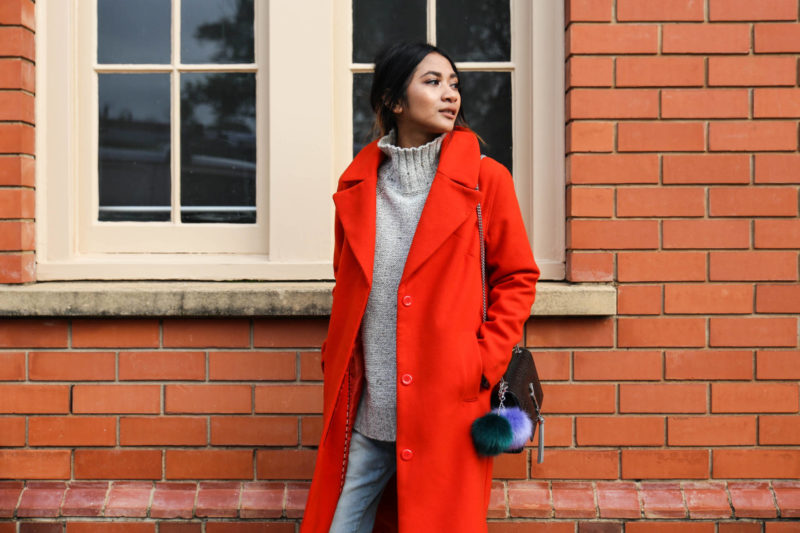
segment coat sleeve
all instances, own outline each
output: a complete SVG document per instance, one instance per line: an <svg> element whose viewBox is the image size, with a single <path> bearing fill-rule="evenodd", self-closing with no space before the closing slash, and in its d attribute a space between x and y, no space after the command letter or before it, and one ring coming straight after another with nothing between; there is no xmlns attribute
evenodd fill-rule
<svg viewBox="0 0 800 533"><path fill-rule="evenodd" d="M487 209L484 219L484 229L486 252L487 290L487 319L480 328L479 343L483 366L483 374L492 386L500 380L510 360L512 347L521 340L523 327L530 314L535 295L535 286L540 274L530 247L510 173L502 165L487 157L481 163L480 188L486 191L484 199Z"/></svg>

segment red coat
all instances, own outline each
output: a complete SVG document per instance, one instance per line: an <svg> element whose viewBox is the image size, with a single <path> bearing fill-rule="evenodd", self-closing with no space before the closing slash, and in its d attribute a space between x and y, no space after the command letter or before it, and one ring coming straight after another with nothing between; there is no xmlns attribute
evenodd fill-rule
<svg viewBox="0 0 800 533"><path fill-rule="evenodd" d="M509 361L512 347L521 339L523 323L529 316L539 271L533 259L510 176L506 168L488 157L481 160L477 138L470 131L458 128L442 142L439 165L417 227L398 289L397 326L397 473L383 497L374 532L422 533L438 531L485 532L493 462L476 454L470 436L470 424L489 410L489 392L480 388L482 374L493 384L499 381ZM324 391L323 430L301 533L328 533L344 477L350 437L363 382L363 359L359 330L371 287L375 237L377 169L384 156L374 141L360 152L342 176L334 200L336 207L334 267L336 282L327 340L323 345ZM481 323L482 295L476 205L480 201L483 213L489 287L487 323Z"/></svg>

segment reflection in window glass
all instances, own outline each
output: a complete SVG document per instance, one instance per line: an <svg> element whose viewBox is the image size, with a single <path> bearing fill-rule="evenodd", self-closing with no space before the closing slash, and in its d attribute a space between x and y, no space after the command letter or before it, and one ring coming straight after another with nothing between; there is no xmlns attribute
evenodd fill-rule
<svg viewBox="0 0 800 533"><path fill-rule="evenodd" d="M370 106L370 91L373 77L372 73L354 74L353 85L353 152L354 156L365 146L372 141L372 129L374 122L374 114Z"/></svg>
<svg viewBox="0 0 800 533"><path fill-rule="evenodd" d="M484 140L487 144L481 146L482 153L494 158L511 170L512 166L512 111L511 88L511 74L507 72L462 72L460 79L462 98L467 119L470 125Z"/></svg>
<svg viewBox="0 0 800 533"><path fill-rule="evenodd" d="M255 223L256 134L255 111L255 73L188 73L181 76L181 218L183 222L212 222Z"/></svg>
<svg viewBox="0 0 800 533"><path fill-rule="evenodd" d="M437 42L456 61L510 61L510 9L509 0L437 0L436 8Z"/></svg>
<svg viewBox="0 0 800 533"><path fill-rule="evenodd" d="M170 63L170 40L171 4L170 0L97 0L98 47L97 56L98 63L148 63L165 64Z"/></svg>
<svg viewBox="0 0 800 533"><path fill-rule="evenodd" d="M398 41L426 41L426 0L353 0L353 61L357 63L372 63L379 51L386 46Z"/></svg>
<svg viewBox="0 0 800 533"><path fill-rule="evenodd" d="M253 0L184 0L181 5L181 63L254 63L254 7Z"/></svg>
<svg viewBox="0 0 800 533"><path fill-rule="evenodd" d="M99 221L170 221L170 74L98 74L99 103Z"/></svg>

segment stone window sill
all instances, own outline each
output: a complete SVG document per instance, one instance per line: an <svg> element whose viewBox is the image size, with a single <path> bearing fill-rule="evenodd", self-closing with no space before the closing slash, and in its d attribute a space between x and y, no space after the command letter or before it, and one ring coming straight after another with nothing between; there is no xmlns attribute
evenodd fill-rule
<svg viewBox="0 0 800 533"><path fill-rule="evenodd" d="M10 285L0 286L0 317L57 317L194 316L327 316L330 312L332 282L93 282L45 282L22 286ZM530 314L537 316L610 316L616 314L617 287L607 284L575 284L555 282L540 282L537 286L537 298Z"/></svg>

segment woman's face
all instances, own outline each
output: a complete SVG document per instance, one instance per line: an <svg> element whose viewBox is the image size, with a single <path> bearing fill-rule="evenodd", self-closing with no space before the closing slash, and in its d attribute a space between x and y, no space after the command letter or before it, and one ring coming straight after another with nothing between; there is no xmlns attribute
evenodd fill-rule
<svg viewBox="0 0 800 533"><path fill-rule="evenodd" d="M440 54L433 52L427 55L417 66L410 79L404 101L396 105L392 110L396 117L398 130L397 141L399 146L404 147L420 146L432 140L439 135L453 130L461 104L457 76L448 60Z"/></svg>

